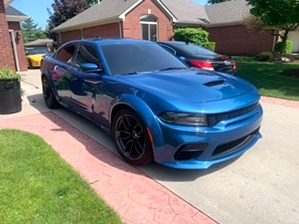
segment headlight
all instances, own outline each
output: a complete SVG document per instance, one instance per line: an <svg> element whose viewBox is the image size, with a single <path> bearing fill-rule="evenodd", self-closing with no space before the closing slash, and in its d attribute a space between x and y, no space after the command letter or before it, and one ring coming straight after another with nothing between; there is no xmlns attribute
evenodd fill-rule
<svg viewBox="0 0 299 224"><path fill-rule="evenodd" d="M197 126L208 126L206 114L194 114L175 112L165 112L158 116L163 121L167 123L182 125Z"/></svg>

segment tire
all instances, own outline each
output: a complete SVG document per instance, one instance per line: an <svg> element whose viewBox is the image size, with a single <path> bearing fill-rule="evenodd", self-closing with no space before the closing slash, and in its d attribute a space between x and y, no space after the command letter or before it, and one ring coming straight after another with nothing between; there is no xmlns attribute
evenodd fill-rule
<svg viewBox="0 0 299 224"><path fill-rule="evenodd" d="M31 60L28 60L28 68L31 69L33 68Z"/></svg>
<svg viewBox="0 0 299 224"><path fill-rule="evenodd" d="M54 109L60 107L60 105L56 99L51 86L49 81L47 77L43 76L42 79L42 85L43 97L46 104L49 108Z"/></svg>
<svg viewBox="0 0 299 224"><path fill-rule="evenodd" d="M153 161L153 155L150 138L146 128L139 116L133 111L128 109L124 109L117 112L113 119L112 126L112 138L116 147L118 152L126 162L132 165L144 165L149 163Z"/></svg>

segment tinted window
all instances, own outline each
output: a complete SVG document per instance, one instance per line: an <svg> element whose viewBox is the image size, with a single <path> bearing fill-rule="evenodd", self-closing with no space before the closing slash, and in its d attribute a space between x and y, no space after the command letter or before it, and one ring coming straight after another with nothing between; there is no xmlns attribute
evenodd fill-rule
<svg viewBox="0 0 299 224"><path fill-rule="evenodd" d="M98 65L99 67L100 65L100 61L99 59L95 48L89 45L80 45L74 64L78 66L78 67L83 63L93 63Z"/></svg>
<svg viewBox="0 0 299 224"><path fill-rule="evenodd" d="M61 49L55 54L55 58L66 63L72 63L72 59L75 53L76 47L75 45L69 45Z"/></svg>
<svg viewBox="0 0 299 224"><path fill-rule="evenodd" d="M50 52L48 50L40 48L41 49L26 49L25 54L27 55L42 54L49 54Z"/></svg>
<svg viewBox="0 0 299 224"><path fill-rule="evenodd" d="M161 46L172 54L175 55L176 55L176 51L170 47L165 45L161 45L163 44L159 45Z"/></svg>
<svg viewBox="0 0 299 224"><path fill-rule="evenodd" d="M148 42L149 43L126 43L118 44L104 45L100 46L102 50L107 63L112 75L113 74L122 74L146 72L164 69L171 67L187 67L181 61L164 49L157 44Z"/></svg>
<svg viewBox="0 0 299 224"><path fill-rule="evenodd" d="M174 46L193 55L212 55L216 54L214 52L202 47L192 44L178 43L180 44L175 44Z"/></svg>

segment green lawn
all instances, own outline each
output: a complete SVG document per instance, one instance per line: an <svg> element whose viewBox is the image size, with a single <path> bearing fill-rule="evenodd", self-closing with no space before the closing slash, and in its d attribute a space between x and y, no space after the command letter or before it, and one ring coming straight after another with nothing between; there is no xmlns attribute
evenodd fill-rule
<svg viewBox="0 0 299 224"><path fill-rule="evenodd" d="M255 61L251 58L241 57L234 57L237 63L238 72L238 76L250 82L257 87L261 95L299 101L299 78L292 78L279 75L279 72L290 69L299 69L299 64L291 63L279 63L259 62Z"/></svg>
<svg viewBox="0 0 299 224"><path fill-rule="evenodd" d="M0 131L0 224L37 223L49 223L53 224L60 223L101 223L106 224L111 223L115 224L122 223L118 216L91 188L70 165L69 165L41 138L35 135L22 131L5 129Z"/></svg>

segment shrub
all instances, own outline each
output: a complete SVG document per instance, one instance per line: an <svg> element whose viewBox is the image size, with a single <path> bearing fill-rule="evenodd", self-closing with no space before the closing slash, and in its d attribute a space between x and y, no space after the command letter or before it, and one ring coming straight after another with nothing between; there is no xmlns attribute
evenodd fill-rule
<svg viewBox="0 0 299 224"><path fill-rule="evenodd" d="M209 43L208 38L209 33L206 31L200 28L180 28L175 30L174 31L174 36L173 36L175 41L182 41L187 43L191 43L204 47L208 48Z"/></svg>
<svg viewBox="0 0 299 224"><path fill-rule="evenodd" d="M293 42L289 40L287 40L286 43L285 50L284 48L284 53L289 54L293 53L292 52L292 50ZM275 52L279 53L282 45L282 41L277 41L275 44L274 52Z"/></svg>
<svg viewBox="0 0 299 224"><path fill-rule="evenodd" d="M11 69L7 67L3 67L1 68L0 69L0 79L17 79L19 82L21 79L21 75L16 73L16 72Z"/></svg>
<svg viewBox="0 0 299 224"><path fill-rule="evenodd" d="M269 60L273 59L273 54L270 52L263 52L259 54L255 57L256 62L257 61L271 61Z"/></svg>
<svg viewBox="0 0 299 224"><path fill-rule="evenodd" d="M212 51L215 51L216 43L217 42L208 42L206 48Z"/></svg>

